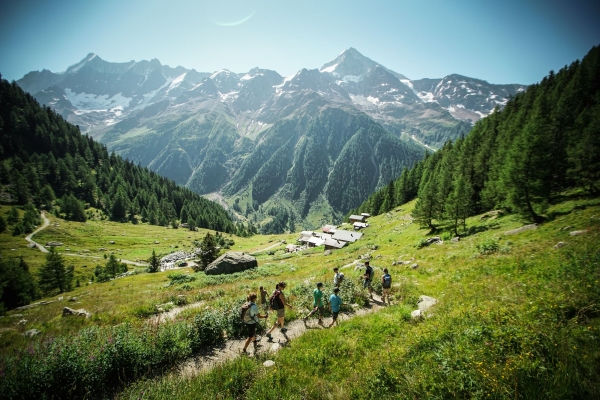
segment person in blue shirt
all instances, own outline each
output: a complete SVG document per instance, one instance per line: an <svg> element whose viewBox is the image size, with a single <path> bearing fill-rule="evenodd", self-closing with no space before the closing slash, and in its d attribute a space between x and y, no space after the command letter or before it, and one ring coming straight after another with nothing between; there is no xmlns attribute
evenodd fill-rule
<svg viewBox="0 0 600 400"><path fill-rule="evenodd" d="M341 297L338 296L339 290L340 289L336 287L334 290L334 293L330 296L329 301L329 305L332 316L333 319L331 323L328 327L329 328L334 325L335 322L336 326L338 324L337 319L342 305L348 305L342 301Z"/></svg>

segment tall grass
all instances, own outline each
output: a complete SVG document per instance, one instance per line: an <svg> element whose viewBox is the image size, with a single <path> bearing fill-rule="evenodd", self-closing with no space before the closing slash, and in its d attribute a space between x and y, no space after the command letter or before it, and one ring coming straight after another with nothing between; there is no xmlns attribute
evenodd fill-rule
<svg viewBox="0 0 600 400"><path fill-rule="evenodd" d="M479 398L502 399L600 399L600 250L591 245L565 254L557 264L548 264L549 258L530 259L508 258L494 260L464 273L460 280L449 285L443 302L438 305L433 316L419 324L410 319L411 306L392 306L378 313L345 321L339 328L308 332L272 357L277 366L269 369L261 365L265 356L256 359L238 358L193 379L171 376L155 381L138 383L124 392L120 398L133 398L142 391L145 399L189 398L268 399L415 399Z"/></svg>

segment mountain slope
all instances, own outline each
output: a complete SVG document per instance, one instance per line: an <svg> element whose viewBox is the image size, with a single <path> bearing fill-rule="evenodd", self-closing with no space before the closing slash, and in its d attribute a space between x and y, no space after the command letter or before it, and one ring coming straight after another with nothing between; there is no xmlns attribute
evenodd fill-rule
<svg viewBox="0 0 600 400"><path fill-rule="evenodd" d="M257 68L241 75L224 69L210 74L162 65L158 60L120 63L109 63L92 53L60 75L45 71L27 74L19 83L35 93L36 97L118 153L202 194L223 191L231 205L236 198L246 198L246 214L252 218L260 205L285 200L287 208L301 218L329 209L334 219L361 203L368 194L399 175L403 167L412 165L425 148L438 149L447 141L466 134L471 126L470 120L489 111L505 98L495 94L495 85L486 85L485 98L458 91L464 80L446 79L428 88L425 82L412 81L364 56L351 47L319 70L302 69L292 76L284 78L275 71ZM253 217L261 220L270 218L264 213ZM506 87L503 95L518 87ZM300 223L310 227L314 224L304 220ZM451 99L447 93L459 93ZM332 130L323 123L337 127Z"/></svg>

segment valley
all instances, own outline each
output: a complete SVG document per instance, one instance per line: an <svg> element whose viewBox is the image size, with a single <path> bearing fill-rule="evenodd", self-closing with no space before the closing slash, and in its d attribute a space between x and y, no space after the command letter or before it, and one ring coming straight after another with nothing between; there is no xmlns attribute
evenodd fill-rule
<svg viewBox="0 0 600 400"><path fill-rule="evenodd" d="M289 230L289 221L301 229L317 229L322 218L340 222L345 214L365 200L368 194L382 187L421 157L425 151L438 149L448 140L454 140L467 133L474 122L506 104L507 99L525 89L524 85L497 85L459 75L450 75L442 79L411 80L366 57L352 47L318 69L302 69L292 76L284 77L271 70L255 68L245 73L235 73L225 69L210 73L163 65L157 60L122 63L111 63L92 53L63 73L33 71L16 82L42 103L51 107L90 136L105 143L109 150L167 177L199 194L211 196L221 192L228 207L246 199L237 213L239 219L257 224L263 233L281 233ZM360 153L371 148L377 160L372 176L364 176L348 166L365 163ZM343 173L358 191L355 195L336 193ZM328 144L318 153L313 150L315 142ZM369 139L360 136L369 131Z"/></svg>

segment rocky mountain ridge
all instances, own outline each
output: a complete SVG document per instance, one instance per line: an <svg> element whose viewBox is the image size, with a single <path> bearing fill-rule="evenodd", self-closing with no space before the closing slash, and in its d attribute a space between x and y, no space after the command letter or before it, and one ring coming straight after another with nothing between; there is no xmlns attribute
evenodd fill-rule
<svg viewBox="0 0 600 400"><path fill-rule="evenodd" d="M350 209L360 204L370 193L386 184L423 155L424 148L437 149L446 141L467 133L473 121L505 103L507 97L523 89L517 85L500 86L455 75L439 80L411 80L379 64L350 48L318 70L302 69L292 76L284 77L272 70L255 68L243 74L224 70L208 73L163 65L157 60L110 64L93 53L58 75L49 71L31 72L17 83L91 136L104 142L108 148L201 194L222 193L230 204L236 202L238 218L254 218L255 223L268 223L284 215L308 228L318 225L321 220L334 221Z"/></svg>

